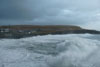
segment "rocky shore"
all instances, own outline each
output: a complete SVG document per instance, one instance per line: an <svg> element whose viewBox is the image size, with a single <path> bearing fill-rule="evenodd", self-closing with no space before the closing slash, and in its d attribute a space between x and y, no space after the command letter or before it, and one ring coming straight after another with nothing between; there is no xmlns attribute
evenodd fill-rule
<svg viewBox="0 0 100 67"><path fill-rule="evenodd" d="M21 38L34 36L41 35L56 34L83 34L87 33L94 34L100 34L100 31L92 30L84 29L78 26L63 25L45 25L47 26L39 25L12 25L10 26L0 26L0 38Z"/></svg>

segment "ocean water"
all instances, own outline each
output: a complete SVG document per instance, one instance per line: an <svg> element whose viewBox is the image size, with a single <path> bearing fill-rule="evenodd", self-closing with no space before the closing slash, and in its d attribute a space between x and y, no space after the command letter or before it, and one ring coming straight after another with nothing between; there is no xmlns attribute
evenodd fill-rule
<svg viewBox="0 0 100 67"><path fill-rule="evenodd" d="M0 39L0 67L100 67L100 35L83 34L70 34L66 35L53 35L39 36L26 38L18 39Z"/></svg>

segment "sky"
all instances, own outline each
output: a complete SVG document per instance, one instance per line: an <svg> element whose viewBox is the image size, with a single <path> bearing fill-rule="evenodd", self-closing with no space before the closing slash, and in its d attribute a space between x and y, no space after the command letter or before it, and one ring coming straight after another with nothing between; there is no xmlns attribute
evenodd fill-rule
<svg viewBox="0 0 100 67"><path fill-rule="evenodd" d="M43 25L76 25L81 26L85 28L95 29L100 30L100 8L99 10L100 6L100 0L0 0L0 25L7 25L24 24Z"/></svg>

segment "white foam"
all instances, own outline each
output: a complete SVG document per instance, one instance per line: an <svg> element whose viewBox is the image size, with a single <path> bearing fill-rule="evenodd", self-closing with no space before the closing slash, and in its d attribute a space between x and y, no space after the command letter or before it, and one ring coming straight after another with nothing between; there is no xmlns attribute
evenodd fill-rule
<svg viewBox="0 0 100 67"><path fill-rule="evenodd" d="M51 35L41 36L33 37L18 39L1 39L0 42L0 67L76 67L98 67L100 66L99 64L100 60L99 62L100 56L99 58L100 52L100 48L99 50L100 44L99 40L91 39L86 38L86 37L90 37L94 35L86 34L82 34L78 35L76 34L72 34L70 35ZM99 66L96 66L97 64ZM94 64L95 66L93 66Z"/></svg>
<svg viewBox="0 0 100 67"><path fill-rule="evenodd" d="M92 53L98 49L98 45L100 45L100 43L98 41L94 40L79 38L75 37L77 38L72 38L74 39L70 38L66 41L64 42L70 42L70 43L66 45L70 45L67 50L56 57L50 59L52 60L47 63L51 66L49 67L81 67L79 66L83 67L82 66L86 67L83 65L87 65L82 63L87 61L83 61L86 60L88 60L88 57L91 56Z"/></svg>

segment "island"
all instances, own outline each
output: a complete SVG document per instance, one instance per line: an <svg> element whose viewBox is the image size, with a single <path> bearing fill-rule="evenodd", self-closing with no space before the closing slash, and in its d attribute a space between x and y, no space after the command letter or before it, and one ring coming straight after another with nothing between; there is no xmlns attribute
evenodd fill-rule
<svg viewBox="0 0 100 67"><path fill-rule="evenodd" d="M60 34L83 34L87 33L92 34L100 34L100 31L85 29L84 29L78 26L68 25L7 25L5 26L0 26L0 38L17 38L15 39L20 38L29 37L33 36L44 35L53 34L51 35Z"/></svg>

